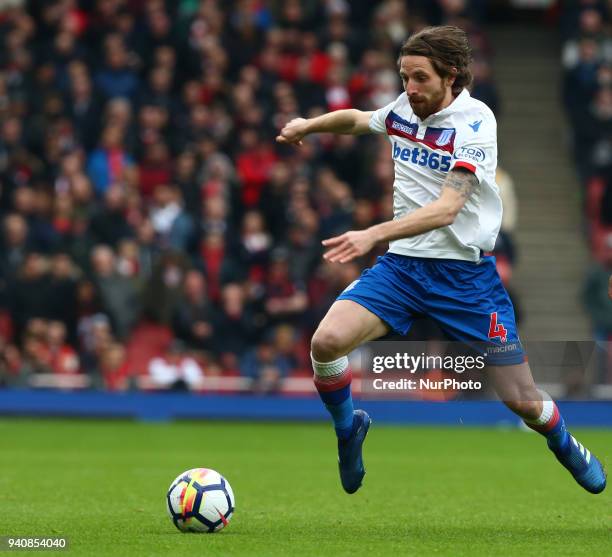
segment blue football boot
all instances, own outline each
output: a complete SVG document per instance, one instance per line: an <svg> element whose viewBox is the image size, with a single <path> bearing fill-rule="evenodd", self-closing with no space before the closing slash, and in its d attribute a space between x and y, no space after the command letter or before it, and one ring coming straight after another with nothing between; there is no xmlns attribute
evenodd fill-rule
<svg viewBox="0 0 612 557"><path fill-rule="evenodd" d="M572 475L579 485L591 493L596 494L602 492L606 486L606 473L603 467L597 458L568 432L566 442L560 446L557 446L548 442L549 447L553 452L559 461Z"/></svg>
<svg viewBox="0 0 612 557"><path fill-rule="evenodd" d="M368 414L362 410L355 410L353 416L354 416L353 431L350 437L345 440L338 440L338 457L340 476L342 485L345 491L350 494L354 493L360 488L365 472L362 456L362 447L371 424L371 420Z"/></svg>

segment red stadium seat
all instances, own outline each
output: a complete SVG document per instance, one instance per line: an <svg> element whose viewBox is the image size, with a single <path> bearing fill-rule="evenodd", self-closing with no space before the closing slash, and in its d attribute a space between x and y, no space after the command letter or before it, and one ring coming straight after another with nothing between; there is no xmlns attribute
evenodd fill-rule
<svg viewBox="0 0 612 557"><path fill-rule="evenodd" d="M143 321L134 329L126 348L128 360L134 373L138 375L148 373L148 365L150 360L154 357L163 354L167 349L173 339L172 330L164 325Z"/></svg>

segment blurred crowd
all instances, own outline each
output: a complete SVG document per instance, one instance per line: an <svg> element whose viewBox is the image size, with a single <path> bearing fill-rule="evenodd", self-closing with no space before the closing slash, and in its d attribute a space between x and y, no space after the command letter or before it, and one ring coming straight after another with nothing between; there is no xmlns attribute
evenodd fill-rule
<svg viewBox="0 0 612 557"><path fill-rule="evenodd" d="M455 23L468 31L475 53L473 94L498 112L499 101L489 64L492 50L480 25L487 3L483 0L386 0L358 2L343 0L31 0L4 0L0 10L0 383L25 386L42 374L89 377L93 385L117 391L137 385L135 378L147 376L149 386L201 388L207 376L240 375L265 389L308 367L308 338L337 295L382 251L350 264L334 265L322 261L321 239L392 218L393 168L386 137L313 136L300 148L278 146L273 139L289 119L350 107L373 110L393 100L401 91L395 56L406 36L428 24ZM578 40L572 71L579 71L587 49L605 48L598 34ZM604 87L592 97L612 106L612 93ZM604 68L595 72L600 80L607 75ZM505 224L513 227L511 210Z"/></svg>
<svg viewBox="0 0 612 557"><path fill-rule="evenodd" d="M564 73L563 100L571 124L573 153L583 187L583 199L585 210L585 223L591 249L593 264L585 279L583 291L583 300L592 321L595 339L604 342L612 341L612 302L608 296L608 279L612 271L612 2L601 0L574 0L563 4L561 24L563 39L562 61ZM612 361L600 367L609 376L599 378L607 382L612 382Z"/></svg>

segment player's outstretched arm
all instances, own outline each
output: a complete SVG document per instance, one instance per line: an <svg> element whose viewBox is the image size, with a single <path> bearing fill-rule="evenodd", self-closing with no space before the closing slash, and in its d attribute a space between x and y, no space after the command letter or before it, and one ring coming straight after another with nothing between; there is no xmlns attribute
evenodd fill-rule
<svg viewBox="0 0 612 557"><path fill-rule="evenodd" d="M285 125L276 139L277 143L288 144L301 144L302 140L306 135L314 133L329 133L358 135L370 132L369 126L369 122L372 112L366 112L355 109L345 109L328 113L311 119L295 118Z"/></svg>
<svg viewBox="0 0 612 557"><path fill-rule="evenodd" d="M399 219L384 222L360 231L349 231L339 236L322 241L323 245L329 249L324 255L325 260L344 263L368 253L377 243L415 236L439 228L452 224L460 211L478 184L478 179L473 173L466 169L456 168L449 173L443 185L440 197L431 203L422 207Z"/></svg>

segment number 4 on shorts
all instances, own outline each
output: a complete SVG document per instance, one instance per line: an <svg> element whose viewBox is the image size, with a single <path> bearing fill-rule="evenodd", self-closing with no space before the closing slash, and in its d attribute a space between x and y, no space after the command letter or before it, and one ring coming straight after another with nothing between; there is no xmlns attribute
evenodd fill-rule
<svg viewBox="0 0 612 557"><path fill-rule="evenodd" d="M497 312L490 313L490 323L488 336L490 340L491 339L500 338L501 342L504 343L507 341L507 332L503 325L497 321Z"/></svg>

